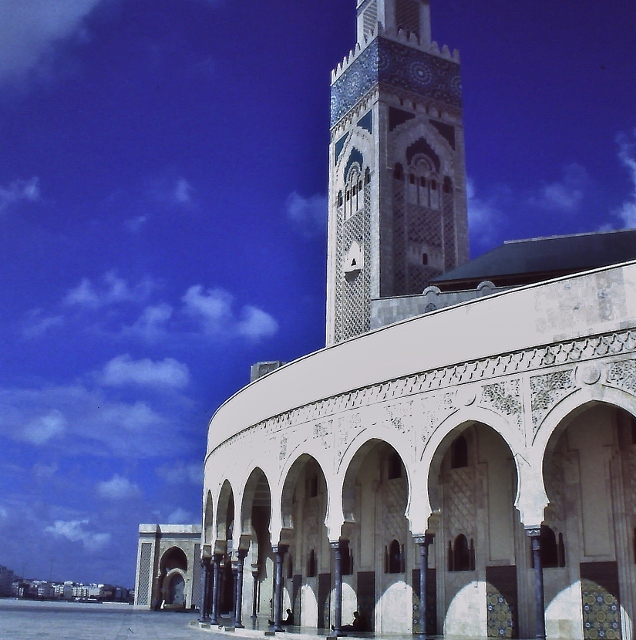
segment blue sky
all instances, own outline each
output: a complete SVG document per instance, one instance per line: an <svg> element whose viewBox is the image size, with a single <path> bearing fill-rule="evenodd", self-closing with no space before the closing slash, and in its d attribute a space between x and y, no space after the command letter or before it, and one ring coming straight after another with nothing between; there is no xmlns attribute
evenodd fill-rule
<svg viewBox="0 0 636 640"><path fill-rule="evenodd" d="M200 517L202 463L208 419L221 402L248 381L250 364L261 359L290 360L324 345L324 324L329 73L354 43L355 0L303 2L288 0L0 0L0 447L0 562L34 577L133 584L138 522L197 522ZM433 39L461 50L473 258L508 238L636 227L636 4L628 2L575 1L433 0Z"/></svg>

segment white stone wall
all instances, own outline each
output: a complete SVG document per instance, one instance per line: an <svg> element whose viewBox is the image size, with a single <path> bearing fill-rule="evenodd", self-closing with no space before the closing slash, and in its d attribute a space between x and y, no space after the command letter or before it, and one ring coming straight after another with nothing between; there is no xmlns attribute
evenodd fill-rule
<svg viewBox="0 0 636 640"><path fill-rule="evenodd" d="M300 621L313 627L322 614L319 578L306 578L305 555L310 543L318 549L318 574L332 571L328 541L350 539L354 557L354 575L345 578L345 623L352 607L359 572L374 572L375 630L410 632L411 622L395 611L411 611L413 569L417 568L413 536L435 532L431 566L436 569L438 631L457 636L482 635L488 631L487 599L493 593L486 576L516 571L517 633L526 638L534 634L534 592L528 540L523 529L545 523L564 536L566 567L545 569L547 623L549 637L583 637L580 564L616 563L623 637L629 636L633 614L634 452L626 416L636 415L636 265L631 263L498 294L388 327L303 358L248 386L222 406L211 421L205 470L206 522L212 523L206 539L214 545L226 544L219 524L230 487L238 518L250 505L244 490L254 469L263 470L271 497L271 544L290 543L295 575L302 575ZM473 537L476 569L458 572L448 571L447 545L459 532ZM396 502L384 469L393 450L398 453L404 466L405 500L400 515L389 511ZM402 575L384 573L384 547L393 535L404 537L406 568ZM470 465L464 469L449 469L448 449L460 433L469 441ZM308 469L320 469L320 528L306 494ZM235 526L232 547L249 544L248 533Z"/></svg>

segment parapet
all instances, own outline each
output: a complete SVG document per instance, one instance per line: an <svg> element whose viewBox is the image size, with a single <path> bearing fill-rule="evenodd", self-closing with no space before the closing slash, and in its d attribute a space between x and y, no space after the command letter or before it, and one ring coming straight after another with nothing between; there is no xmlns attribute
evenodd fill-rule
<svg viewBox="0 0 636 640"><path fill-rule="evenodd" d="M419 50L445 59L459 64L460 60L459 51L456 49L451 53L448 46L444 45L441 50L436 42L432 42L430 45L422 43L416 34L400 29L397 32L393 29L385 29L382 24L378 22L374 30L366 34L363 42L358 42L356 45L342 61L332 72L331 77L331 82L334 83L349 67L357 58L360 53L376 38L380 36L400 43L408 45Z"/></svg>

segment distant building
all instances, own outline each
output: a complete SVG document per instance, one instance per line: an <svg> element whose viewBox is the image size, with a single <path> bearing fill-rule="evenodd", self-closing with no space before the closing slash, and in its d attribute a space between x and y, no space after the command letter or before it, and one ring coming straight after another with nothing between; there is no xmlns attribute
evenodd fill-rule
<svg viewBox="0 0 636 640"><path fill-rule="evenodd" d="M185 609L198 608L200 599L201 552L200 548L202 529L201 525L175 525L141 524L139 528L139 536L134 605L141 608L152 608Z"/></svg>
<svg viewBox="0 0 636 640"><path fill-rule="evenodd" d="M7 597L12 595L12 584L15 578L13 571L9 569L5 566L0 565L0 597Z"/></svg>

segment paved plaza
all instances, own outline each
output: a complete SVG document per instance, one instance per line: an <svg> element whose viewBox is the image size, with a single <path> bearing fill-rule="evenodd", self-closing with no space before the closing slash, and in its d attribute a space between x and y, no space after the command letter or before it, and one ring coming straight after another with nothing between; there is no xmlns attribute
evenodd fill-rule
<svg viewBox="0 0 636 640"><path fill-rule="evenodd" d="M198 612L183 613L139 611L128 605L88 604L79 603L18 601L11 599L0 599L0 640L169 640L203 640L220 637L189 623L196 621Z"/></svg>
<svg viewBox="0 0 636 640"><path fill-rule="evenodd" d="M98 604L22 601L11 599L0 599L0 640L223 640L245 638L252 640L265 637L265 631L271 629L266 618L260 618L256 621L246 621L246 628L230 633L199 627L197 620L198 612L155 612L133 609L131 605L117 604ZM293 640L325 640L331 636L329 631L298 627L288 627L278 637L293 636ZM393 634L382 636L363 632L356 638L389 638L393 640L412 640L414 636ZM230 620L225 618L221 621L229 624Z"/></svg>

